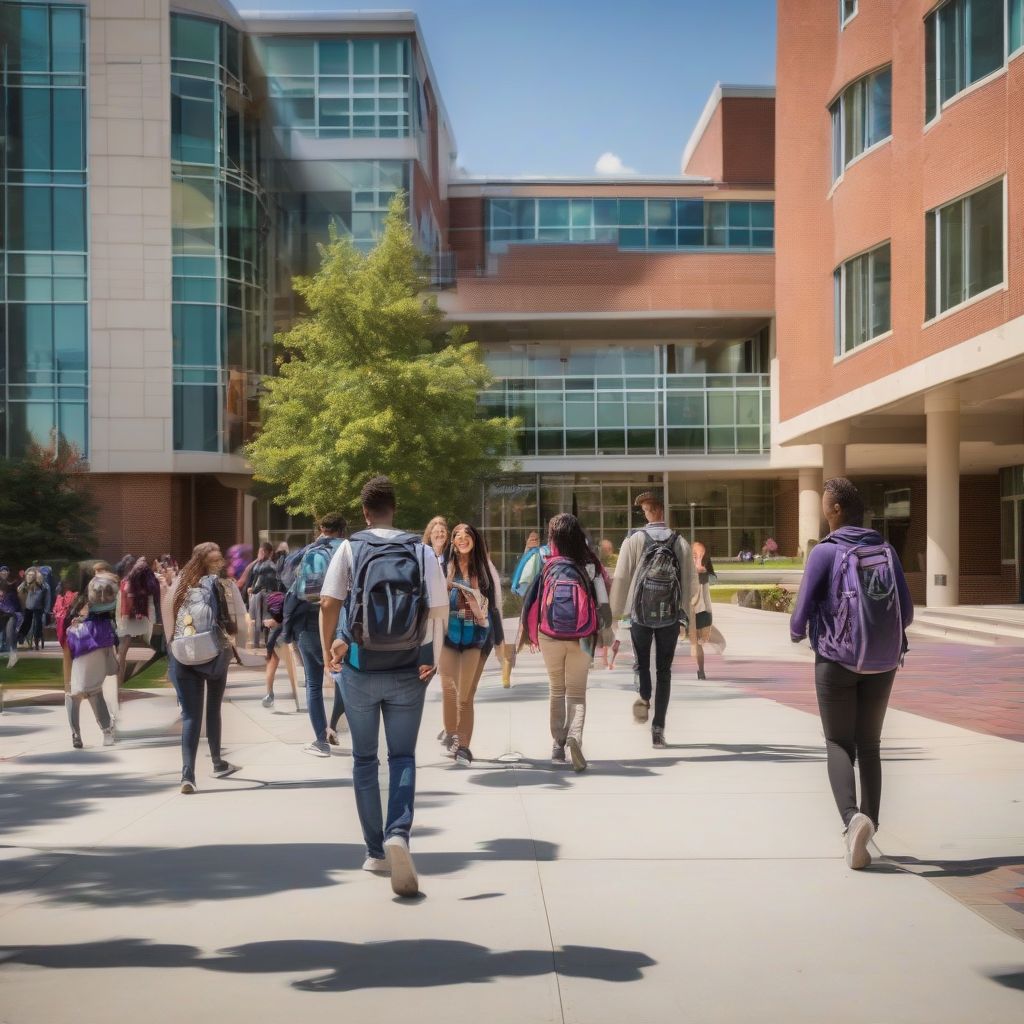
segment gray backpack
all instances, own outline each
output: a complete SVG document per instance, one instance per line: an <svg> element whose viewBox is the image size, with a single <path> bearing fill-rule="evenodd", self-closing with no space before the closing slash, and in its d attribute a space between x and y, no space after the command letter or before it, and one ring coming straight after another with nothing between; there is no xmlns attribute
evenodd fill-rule
<svg viewBox="0 0 1024 1024"><path fill-rule="evenodd" d="M631 621L637 624L656 629L687 622L688 617L683 605L680 582L680 564L674 548L679 536L675 533L663 541L657 541L644 531L644 548L636 574Z"/></svg>
<svg viewBox="0 0 1024 1024"><path fill-rule="evenodd" d="M173 636L170 646L170 651L175 660L182 664L192 666L205 664L213 660L226 648L227 638L221 622L220 605L220 593L217 576L209 575L200 580L198 585L189 589L175 619Z"/></svg>

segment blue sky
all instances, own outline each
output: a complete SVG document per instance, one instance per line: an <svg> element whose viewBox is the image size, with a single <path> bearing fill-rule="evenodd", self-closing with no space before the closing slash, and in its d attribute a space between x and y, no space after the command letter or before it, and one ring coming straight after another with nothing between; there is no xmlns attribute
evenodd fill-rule
<svg viewBox="0 0 1024 1024"><path fill-rule="evenodd" d="M716 80L736 84L773 84L775 69L775 5L773 0L410 0L405 3L387 0L236 0L237 8L252 10L412 9L418 16L458 143L460 164L473 174L591 175L601 154L615 154L624 166L644 175L678 175L682 150Z"/></svg>

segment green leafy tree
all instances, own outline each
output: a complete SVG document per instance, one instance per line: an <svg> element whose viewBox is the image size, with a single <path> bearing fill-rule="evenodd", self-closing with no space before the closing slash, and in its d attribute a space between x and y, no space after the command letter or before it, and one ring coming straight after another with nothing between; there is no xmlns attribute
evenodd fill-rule
<svg viewBox="0 0 1024 1024"><path fill-rule="evenodd" d="M322 266L315 276L295 278L294 285L309 313L276 339L284 351L277 375L266 382L261 433L247 448L257 479L277 488L276 501L293 513L321 515L333 509L358 514L360 486L372 475L387 474L396 486L402 522L412 529L435 515L464 516L477 506L480 483L496 476L512 436L514 421L478 416L478 394L494 380L480 358L478 346L467 341L464 327L444 331L443 316L426 290L425 260L414 244L403 195L392 201L381 240L370 254L360 253L348 239L333 238L322 250Z"/></svg>
<svg viewBox="0 0 1024 1024"><path fill-rule="evenodd" d="M68 447L53 445L33 448L25 460L0 460L0 563L22 567L35 562L52 564L85 558L94 550L96 542L94 531L96 508L84 486L84 478L78 475L82 467L80 456Z"/></svg>

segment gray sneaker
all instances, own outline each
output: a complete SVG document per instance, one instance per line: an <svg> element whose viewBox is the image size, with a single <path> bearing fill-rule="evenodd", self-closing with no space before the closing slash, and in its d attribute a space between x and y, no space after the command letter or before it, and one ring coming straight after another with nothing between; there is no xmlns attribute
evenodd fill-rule
<svg viewBox="0 0 1024 1024"><path fill-rule="evenodd" d="M566 764L566 752L564 744L554 743L552 749L551 758L551 762L555 764Z"/></svg>
<svg viewBox="0 0 1024 1024"><path fill-rule="evenodd" d="M652 746L655 748L665 748L667 745L663 728L655 727L652 730Z"/></svg>
<svg viewBox="0 0 1024 1024"><path fill-rule="evenodd" d="M262 699L261 703L264 708L272 708L275 702L274 693L269 693Z"/></svg>
<svg viewBox="0 0 1024 1024"><path fill-rule="evenodd" d="M861 870L871 865L872 859L867 847L875 832L874 826L870 818L862 813L857 813L851 820L844 834L846 850L845 858L848 867L854 870Z"/></svg>
<svg viewBox="0 0 1024 1024"><path fill-rule="evenodd" d="M103 746L108 747L114 745L116 741L116 733L115 728L112 724L110 728L103 730Z"/></svg>
<svg viewBox="0 0 1024 1024"><path fill-rule="evenodd" d="M331 756L331 752L330 747L326 741L315 740L302 748L303 752L313 756L326 758Z"/></svg>

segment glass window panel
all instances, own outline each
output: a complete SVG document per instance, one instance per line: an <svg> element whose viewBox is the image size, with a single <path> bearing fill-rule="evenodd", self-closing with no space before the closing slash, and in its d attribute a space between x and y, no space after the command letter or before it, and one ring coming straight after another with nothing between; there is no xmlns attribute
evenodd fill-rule
<svg viewBox="0 0 1024 1024"><path fill-rule="evenodd" d="M653 395L640 394L627 392L626 397L627 425L631 428L636 427L653 426L657 425L656 406Z"/></svg>
<svg viewBox="0 0 1024 1024"><path fill-rule="evenodd" d="M1024 0L1009 0L1008 16L1009 26L1009 53L1013 53L1024 45Z"/></svg>
<svg viewBox="0 0 1024 1024"><path fill-rule="evenodd" d="M773 230L753 230L751 233L751 245L755 248L772 248L774 243L774 234Z"/></svg>
<svg viewBox="0 0 1024 1024"><path fill-rule="evenodd" d="M401 73L404 69L401 62L400 53L403 46L403 41L398 39L382 40L378 43L379 49L379 70L381 75L392 75Z"/></svg>
<svg viewBox="0 0 1024 1024"><path fill-rule="evenodd" d="M968 197L969 208L968 229L968 253L967 296L972 296L1003 282L1003 183L1000 181Z"/></svg>
<svg viewBox="0 0 1024 1024"><path fill-rule="evenodd" d="M591 200L572 200L571 205L571 223L573 227L589 227L593 222L593 205Z"/></svg>
<svg viewBox="0 0 1024 1024"><path fill-rule="evenodd" d="M677 244L681 247L702 247L704 244L704 231L702 227L700 228L688 228L680 229L677 233Z"/></svg>
<svg viewBox="0 0 1024 1024"><path fill-rule="evenodd" d="M264 39L261 46L266 72L269 76L305 75L313 75L315 64L313 40L276 38L271 40Z"/></svg>
<svg viewBox="0 0 1024 1024"><path fill-rule="evenodd" d="M349 44L348 40L319 40L319 66L318 70L320 75L349 75Z"/></svg>
<svg viewBox="0 0 1024 1024"><path fill-rule="evenodd" d="M86 432L87 406L83 403L75 403L61 402L58 406L58 421L59 439L62 444L73 445L82 455L87 452L86 443L87 437Z"/></svg>
<svg viewBox="0 0 1024 1024"><path fill-rule="evenodd" d="M538 223L541 228L569 227L569 201L562 199L540 199L538 203Z"/></svg>
<svg viewBox="0 0 1024 1024"><path fill-rule="evenodd" d="M843 150L842 107L842 101L838 100L830 109L832 178L833 182L840 177L844 169Z"/></svg>
<svg viewBox="0 0 1024 1024"><path fill-rule="evenodd" d="M219 413L221 389L217 386L203 385L174 384L174 448L180 451L202 451L219 452Z"/></svg>
<svg viewBox="0 0 1024 1024"><path fill-rule="evenodd" d="M940 98L944 102L963 89L965 84L964 49L965 7L961 0L954 0L938 10L939 28Z"/></svg>
<svg viewBox="0 0 1024 1024"><path fill-rule="evenodd" d="M53 402L11 402L8 407L10 421L10 447L12 456L24 455L31 444L44 445L49 443L52 431L56 425L55 418L56 408Z"/></svg>
<svg viewBox="0 0 1024 1024"><path fill-rule="evenodd" d="M890 330L891 288L891 265L890 246L887 244L874 251L871 255L871 337L876 337Z"/></svg>
<svg viewBox="0 0 1024 1024"><path fill-rule="evenodd" d="M728 245L731 247L750 247L751 243L751 232L747 229L740 229L730 228L728 232Z"/></svg>
<svg viewBox="0 0 1024 1024"><path fill-rule="evenodd" d="M623 227L643 226L645 222L645 204L643 199L620 199L618 205L619 224Z"/></svg>
<svg viewBox="0 0 1024 1024"><path fill-rule="evenodd" d="M891 135L891 91L892 79L891 68L887 68L871 76L868 83L869 107L868 145L874 145Z"/></svg>
<svg viewBox="0 0 1024 1024"><path fill-rule="evenodd" d="M84 92L76 89L59 89L53 91L53 168L59 170L85 170L84 136L83 126L84 116Z"/></svg>
<svg viewBox="0 0 1024 1024"><path fill-rule="evenodd" d="M937 14L932 14L925 20L925 95L926 103L925 118L927 124L937 115L937 93L938 89L937 76Z"/></svg>
<svg viewBox="0 0 1024 1024"><path fill-rule="evenodd" d="M618 201L614 199L593 199L594 223L603 226L618 226Z"/></svg>
<svg viewBox="0 0 1024 1024"><path fill-rule="evenodd" d="M735 394L731 392L709 392L707 396L707 406L708 424L714 426L735 423Z"/></svg>
<svg viewBox="0 0 1024 1024"><path fill-rule="evenodd" d="M727 237L725 224L726 220L726 203L722 202L705 203L705 232L706 244L710 246L726 246Z"/></svg>
<svg viewBox="0 0 1024 1024"><path fill-rule="evenodd" d="M185 163L201 164L211 166L217 164L218 123L217 106L214 102L214 82L192 82L188 91L194 91L195 86L200 86L207 95L202 99L176 93L172 84L172 158ZM179 76L173 76L172 82L176 84L185 81Z"/></svg>
<svg viewBox="0 0 1024 1024"><path fill-rule="evenodd" d="M676 222L678 226L690 228L702 228L704 223L703 200L694 199L692 200L677 200L676 205Z"/></svg>
<svg viewBox="0 0 1024 1024"><path fill-rule="evenodd" d="M670 392L666 399L666 413L667 423L670 427L677 426L703 425L705 416L704 397L703 393L695 393L683 394Z"/></svg>
<svg viewBox="0 0 1024 1024"><path fill-rule="evenodd" d="M86 317L87 307L83 305L68 305L56 305L53 309L53 328L55 355L57 369L63 373L85 372L87 368Z"/></svg>
<svg viewBox="0 0 1024 1024"><path fill-rule="evenodd" d="M355 39L353 43L353 69L355 74L362 75L373 75L377 74L376 59L376 44L373 40Z"/></svg>
<svg viewBox="0 0 1024 1024"><path fill-rule="evenodd" d="M217 22L196 18L171 15L171 40L173 57L201 61L218 62L220 51L219 26Z"/></svg>
<svg viewBox="0 0 1024 1024"><path fill-rule="evenodd" d="M939 214L940 244L940 271L941 309L947 309L963 301L965 297L965 258L963 233L964 227L964 203L957 202L941 210Z"/></svg>
<svg viewBox="0 0 1024 1024"><path fill-rule="evenodd" d="M847 89L843 95L844 151L844 158L846 165L863 151L865 135L865 113L864 108L865 84L863 80L855 83Z"/></svg>
<svg viewBox="0 0 1024 1024"><path fill-rule="evenodd" d="M7 30L6 20L10 17L12 24L8 36L15 41L10 58L12 70L47 72L50 68L49 8L41 6L24 6L19 9L4 5L4 22L0 22Z"/></svg>
<svg viewBox="0 0 1024 1024"><path fill-rule="evenodd" d="M52 142L51 103L52 91L46 88L10 89L10 97L12 126L11 167L31 169L49 169L52 165ZM81 95L76 89L73 93L81 101Z"/></svg>
<svg viewBox="0 0 1024 1024"><path fill-rule="evenodd" d="M642 228L624 228L619 230L618 235L618 243L621 248L628 248L641 249L645 247L646 243L646 231Z"/></svg>
<svg viewBox="0 0 1024 1024"><path fill-rule="evenodd" d="M649 227L669 226L674 224L675 210L675 204L673 200L652 199L647 201L647 222Z"/></svg>
<svg viewBox="0 0 1024 1024"><path fill-rule="evenodd" d="M676 243L676 232L674 228L654 228L648 230L648 246L656 248L674 248Z"/></svg>
<svg viewBox="0 0 1024 1024"><path fill-rule="evenodd" d="M1004 30L1004 9L1006 0L968 0L969 11L968 20L969 30L967 80L968 84L977 81L1001 67L1005 61Z"/></svg>
<svg viewBox="0 0 1024 1024"><path fill-rule="evenodd" d="M750 204L746 202L741 202L733 201L727 203L728 211L728 224L730 228L741 227L749 227L750 223Z"/></svg>

